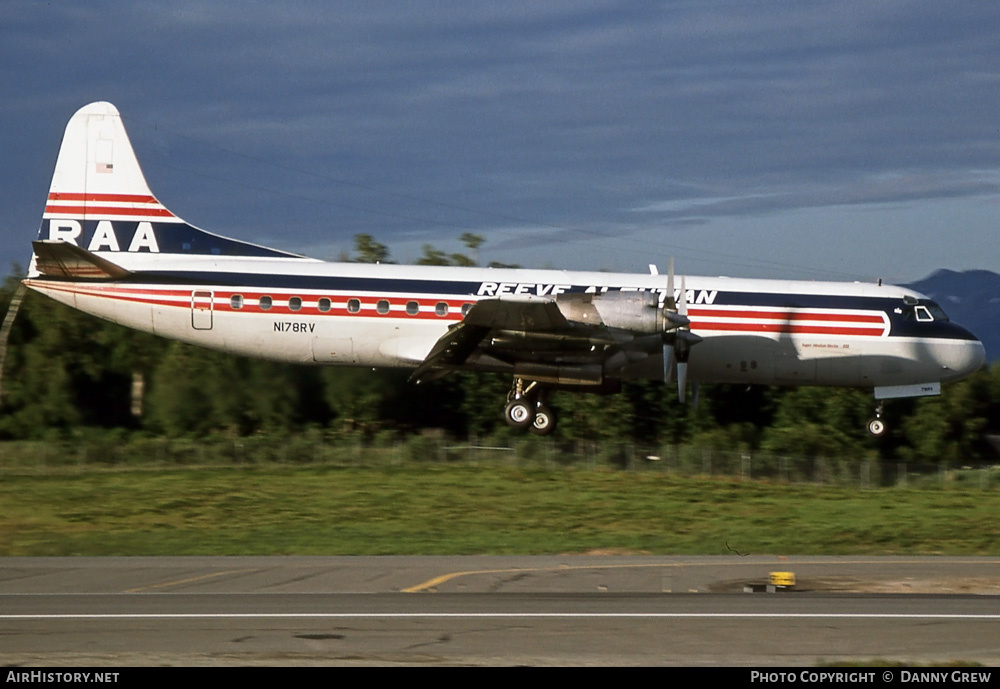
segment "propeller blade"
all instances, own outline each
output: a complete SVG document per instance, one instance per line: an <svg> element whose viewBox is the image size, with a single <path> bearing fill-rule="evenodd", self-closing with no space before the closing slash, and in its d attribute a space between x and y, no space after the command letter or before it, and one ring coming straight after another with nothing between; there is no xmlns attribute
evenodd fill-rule
<svg viewBox="0 0 1000 689"><path fill-rule="evenodd" d="M664 315L667 321L671 324L673 328L681 327L685 327L690 324L690 320L687 316L681 315L672 311L666 311Z"/></svg>
<svg viewBox="0 0 1000 689"><path fill-rule="evenodd" d="M664 301L664 306L669 308L671 312L676 309L676 304L674 292L674 260L672 256L668 260L667 291Z"/></svg>
<svg viewBox="0 0 1000 689"><path fill-rule="evenodd" d="M682 330L678 330L674 335L674 338L685 348L689 348L703 341L702 337L686 329Z"/></svg>
<svg viewBox="0 0 1000 689"><path fill-rule="evenodd" d="M676 366L677 370L678 394L678 398L681 403L684 403L686 396L687 368L687 361L678 361Z"/></svg>
<svg viewBox="0 0 1000 689"><path fill-rule="evenodd" d="M685 276L681 275L681 288L680 301L677 307L677 312L680 316L687 317L687 297L685 281Z"/></svg>
<svg viewBox="0 0 1000 689"><path fill-rule="evenodd" d="M672 374L675 356L674 351L674 345L666 343L663 344L663 380L664 384L669 384L672 379Z"/></svg>
<svg viewBox="0 0 1000 689"><path fill-rule="evenodd" d="M676 319L680 318L676 313L676 305L674 295L674 261L672 255L668 260L668 267L666 287L663 302L663 309L665 321L664 325L662 354L663 366L663 381L665 385L671 382L675 356L675 349L673 335L668 335L669 331L674 330L681 325Z"/></svg>

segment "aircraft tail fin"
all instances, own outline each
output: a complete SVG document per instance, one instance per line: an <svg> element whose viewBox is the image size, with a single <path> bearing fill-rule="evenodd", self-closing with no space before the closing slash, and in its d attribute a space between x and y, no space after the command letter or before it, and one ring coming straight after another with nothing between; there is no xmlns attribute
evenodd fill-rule
<svg viewBox="0 0 1000 689"><path fill-rule="evenodd" d="M150 221L176 223L183 222L160 203L150 191L123 125L120 114L111 103L96 102L83 107L74 114L67 125L56 163L45 209L39 239L77 240L84 237L84 225L99 221L122 222ZM105 249L113 244L109 237L98 246ZM44 236L47 223L50 236Z"/></svg>
<svg viewBox="0 0 1000 689"><path fill-rule="evenodd" d="M67 126L59 153L37 240L61 241L73 244L94 254L126 256L143 253L281 258L303 258L297 255L224 237L193 227L166 208L151 192L128 137L121 116L113 104L95 101L74 113Z"/></svg>

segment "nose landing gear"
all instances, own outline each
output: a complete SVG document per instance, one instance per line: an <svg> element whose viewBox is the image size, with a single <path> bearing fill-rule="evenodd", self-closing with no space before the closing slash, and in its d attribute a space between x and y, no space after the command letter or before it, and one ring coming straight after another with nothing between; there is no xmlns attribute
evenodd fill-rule
<svg viewBox="0 0 1000 689"><path fill-rule="evenodd" d="M883 435L887 428L885 423L881 418L884 408L884 400L880 400L876 408L875 417L868 422L867 427L869 434L875 437L879 437Z"/></svg>

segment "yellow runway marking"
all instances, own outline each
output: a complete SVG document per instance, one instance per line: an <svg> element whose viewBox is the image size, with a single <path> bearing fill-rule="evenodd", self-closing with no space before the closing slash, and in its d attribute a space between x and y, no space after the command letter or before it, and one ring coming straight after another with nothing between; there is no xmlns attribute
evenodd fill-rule
<svg viewBox="0 0 1000 689"><path fill-rule="evenodd" d="M170 581L152 585L125 590L125 593L140 593L146 591L172 587L197 582L204 581L230 575L259 571L259 569L245 569L241 570L231 570L211 573L209 574Z"/></svg>
<svg viewBox="0 0 1000 689"><path fill-rule="evenodd" d="M504 574L584 570L615 569L660 568L687 566L679 563L674 564L668 563L644 563L646 564L584 565L579 566L561 565L548 567L528 568L508 568L484 570L475 570L454 572L438 576L419 584L400 590L406 593L414 593L426 591L456 578L475 575Z"/></svg>

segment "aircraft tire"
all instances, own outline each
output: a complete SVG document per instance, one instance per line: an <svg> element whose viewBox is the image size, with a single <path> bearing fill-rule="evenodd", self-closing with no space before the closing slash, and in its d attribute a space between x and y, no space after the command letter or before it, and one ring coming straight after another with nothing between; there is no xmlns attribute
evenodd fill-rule
<svg viewBox="0 0 1000 689"><path fill-rule="evenodd" d="M867 428L869 433L874 437L878 437L884 434L886 430L886 424L880 419L876 418L869 420Z"/></svg>
<svg viewBox="0 0 1000 689"><path fill-rule="evenodd" d="M522 397L514 400L507 404L504 415L506 423L511 427L517 429L525 429L532 426L535 417L534 406L529 399Z"/></svg>
<svg viewBox="0 0 1000 689"><path fill-rule="evenodd" d="M530 432L536 435L543 436L551 434L555 430L556 424L556 418L552 409L544 404L539 404L536 409L533 422L529 427Z"/></svg>

